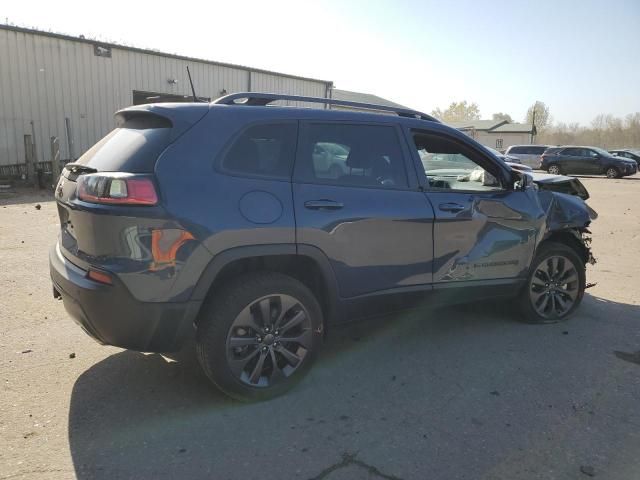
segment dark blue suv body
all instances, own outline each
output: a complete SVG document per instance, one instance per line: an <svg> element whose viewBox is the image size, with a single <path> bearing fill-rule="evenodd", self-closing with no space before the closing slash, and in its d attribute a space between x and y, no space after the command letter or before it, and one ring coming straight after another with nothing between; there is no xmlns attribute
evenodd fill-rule
<svg viewBox="0 0 640 480"><path fill-rule="evenodd" d="M229 395L244 399L264 398L283 392L303 376L317 354L327 324L408 308L463 302L489 296L517 298L525 321L551 322L566 318L578 307L585 287L585 264L593 259L583 237L594 213L580 198L538 189L528 175L510 169L474 140L426 115L406 110L374 112L265 106L274 101L324 102L328 100L249 93L227 96L211 104L161 104L132 107L116 113L117 128L74 163L67 165L55 191L61 224L60 238L49 255L55 297L61 297L70 315L98 342L143 351L173 351L194 335L201 365L211 380ZM386 110L382 107L343 103L365 109Z"/></svg>

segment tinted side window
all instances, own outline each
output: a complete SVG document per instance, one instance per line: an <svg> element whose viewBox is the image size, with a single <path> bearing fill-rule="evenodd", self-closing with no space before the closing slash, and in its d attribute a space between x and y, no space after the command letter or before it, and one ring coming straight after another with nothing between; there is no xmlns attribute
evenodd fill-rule
<svg viewBox="0 0 640 480"><path fill-rule="evenodd" d="M297 127L296 123L276 123L270 124L257 125L250 127L241 134L225 152L220 165L222 170L232 173L264 176L282 178L290 178L291 170L295 153Z"/></svg>
<svg viewBox="0 0 640 480"><path fill-rule="evenodd" d="M297 176L304 181L315 183L326 183L350 186L367 186L385 188L400 188L408 186L402 151L396 129L390 126L383 126L318 123L311 123L302 127L302 131L297 170Z"/></svg>
<svg viewBox="0 0 640 480"><path fill-rule="evenodd" d="M548 147L540 146L542 147L537 146L535 147L530 147L530 153L536 155L541 155L544 153L547 148Z"/></svg>
<svg viewBox="0 0 640 480"><path fill-rule="evenodd" d="M513 154L520 154L524 153L524 147L518 146L513 146L515 147L511 147L508 151L508 153Z"/></svg>
<svg viewBox="0 0 640 480"><path fill-rule="evenodd" d="M565 148L561 153L562 155L571 156L580 156L580 149L572 148Z"/></svg>

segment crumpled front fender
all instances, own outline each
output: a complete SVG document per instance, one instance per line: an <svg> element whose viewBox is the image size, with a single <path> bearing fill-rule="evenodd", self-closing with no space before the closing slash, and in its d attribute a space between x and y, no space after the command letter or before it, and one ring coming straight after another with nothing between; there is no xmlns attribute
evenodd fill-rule
<svg viewBox="0 0 640 480"><path fill-rule="evenodd" d="M574 244L580 251L585 263L596 263L590 248L591 239L588 227L593 220L597 219L598 214L580 198L576 196L544 190L538 190L538 197L541 207L545 213L544 228L538 244L547 239L556 239L565 243Z"/></svg>
<svg viewBox="0 0 640 480"><path fill-rule="evenodd" d="M546 216L546 230L551 231L572 228L587 228L591 222L597 218L597 213L580 198L576 196L544 190L538 190L538 196L542 208L545 212Z"/></svg>

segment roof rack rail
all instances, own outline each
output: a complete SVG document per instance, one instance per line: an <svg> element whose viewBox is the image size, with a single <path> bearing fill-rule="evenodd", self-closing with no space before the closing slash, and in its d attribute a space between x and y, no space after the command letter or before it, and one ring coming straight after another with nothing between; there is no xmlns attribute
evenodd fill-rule
<svg viewBox="0 0 640 480"><path fill-rule="evenodd" d="M262 106L266 106L278 100L287 100L314 103L319 103L329 105L337 105L372 110L391 112L403 117L414 118L441 123L439 120L432 116L421 112L409 109L373 104L318 97L312 97L282 94L251 92L240 92L221 97L213 101L212 104L229 105Z"/></svg>

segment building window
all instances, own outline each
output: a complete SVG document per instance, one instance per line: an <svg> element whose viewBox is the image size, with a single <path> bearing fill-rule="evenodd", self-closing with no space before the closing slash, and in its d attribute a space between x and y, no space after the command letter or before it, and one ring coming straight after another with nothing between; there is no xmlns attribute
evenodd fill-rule
<svg viewBox="0 0 640 480"><path fill-rule="evenodd" d="M502 149L503 147L503 139L499 138L501 139L496 139L495 148L498 149Z"/></svg>

